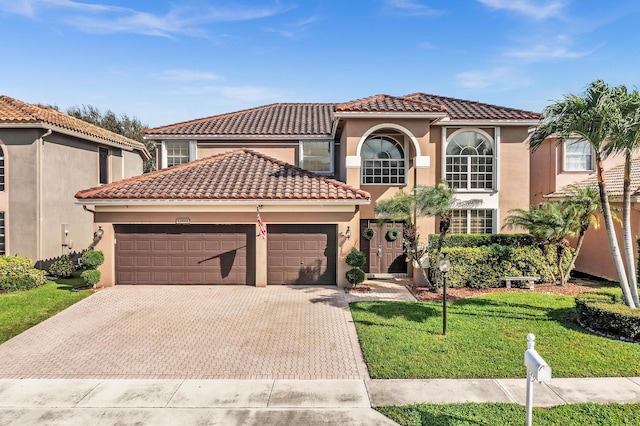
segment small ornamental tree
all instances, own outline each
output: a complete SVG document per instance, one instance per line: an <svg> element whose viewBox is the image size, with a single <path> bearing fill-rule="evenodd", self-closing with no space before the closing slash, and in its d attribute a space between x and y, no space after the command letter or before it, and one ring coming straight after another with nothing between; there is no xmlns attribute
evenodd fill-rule
<svg viewBox="0 0 640 426"><path fill-rule="evenodd" d="M104 255L102 251L99 251L91 249L85 251L82 255L80 260L82 264L87 269L95 269L104 263Z"/></svg>
<svg viewBox="0 0 640 426"><path fill-rule="evenodd" d="M346 278L349 283L354 287L363 282L366 277L364 272L361 268L366 264L367 259L364 253L360 251L353 247L346 257L345 262L346 260L347 265L353 268L346 272Z"/></svg>

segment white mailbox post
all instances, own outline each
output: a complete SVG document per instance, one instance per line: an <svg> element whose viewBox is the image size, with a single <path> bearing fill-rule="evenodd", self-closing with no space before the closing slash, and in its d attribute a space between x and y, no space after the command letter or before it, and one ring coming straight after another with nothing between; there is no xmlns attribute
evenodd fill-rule
<svg viewBox="0 0 640 426"><path fill-rule="evenodd" d="M546 382L551 380L552 371L551 368L537 352L534 348L535 335L531 333L527 335L527 349L524 354L524 363L527 369L526 407L526 413L525 426L531 426L532 422L533 388L533 381Z"/></svg>

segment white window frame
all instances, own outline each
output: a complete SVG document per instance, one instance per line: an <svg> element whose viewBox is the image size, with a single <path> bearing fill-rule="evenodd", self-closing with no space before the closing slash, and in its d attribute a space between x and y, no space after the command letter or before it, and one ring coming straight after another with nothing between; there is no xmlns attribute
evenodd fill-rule
<svg viewBox="0 0 640 426"><path fill-rule="evenodd" d="M330 140L322 139L324 140L299 140L299 159L298 163L299 167L309 171L317 174L328 175L333 175L335 172L334 158L335 154L335 146L334 141ZM313 170L309 169L304 166L304 149L303 144L311 142L329 142L330 171L321 171Z"/></svg>
<svg viewBox="0 0 640 426"><path fill-rule="evenodd" d="M442 133L442 164L441 179L447 181L447 151L447 147L450 140L460 133L469 132L475 132L480 134L486 138L492 146L493 153L492 156L493 159L492 164L493 167L492 174L491 188L469 188L471 180L469 177L472 172L468 167L467 176L467 188L456 188L456 192L481 193L493 193L499 191L499 181L500 177L499 168L499 157L500 131L499 127L494 128L494 136L492 136L485 131L477 127L459 128L451 134L447 134L450 128L444 127ZM466 156L468 159L470 156Z"/></svg>
<svg viewBox="0 0 640 426"><path fill-rule="evenodd" d="M6 238L6 215L5 211L0 211L0 255L5 255L7 251L6 250L7 241Z"/></svg>
<svg viewBox="0 0 640 426"><path fill-rule="evenodd" d="M592 172L595 170L595 166L594 162L595 154L593 148L586 140L582 139L568 139L562 146L563 172L568 172L572 173L577 172L577 173L584 172ZM579 143L577 142L584 142L589 145L590 153L590 163L589 168L583 169L569 169L567 166L567 148L569 144Z"/></svg>
<svg viewBox="0 0 640 426"><path fill-rule="evenodd" d="M161 168L163 169L168 167L167 154L167 149L166 144L173 142L186 142L183 140L163 140L161 146ZM197 141L193 140L189 140L189 161L195 161L197 158Z"/></svg>
<svg viewBox="0 0 640 426"><path fill-rule="evenodd" d="M407 172L409 164L408 152L409 152L406 135L401 135L402 141L400 141L397 134L391 134L375 132L369 135L362 145L363 150L364 146L369 140L384 137L389 138L397 142L403 150L403 159L392 159L386 161L404 161L403 174L397 176L403 180L403 182L391 183L371 183L365 182L365 171L364 162L373 159L366 159L362 157L362 151L360 155L360 179L361 185L394 186L406 186L408 181ZM380 159L380 161L385 161L384 159Z"/></svg>
<svg viewBox="0 0 640 426"><path fill-rule="evenodd" d="M473 209L454 209L455 211L459 211L466 212L466 232L463 234L473 234L471 233L477 234L477 232L471 232L471 213L472 211L476 212L483 211L487 212L491 212L492 217L491 218L491 229L490 234L494 234L496 231L497 209L489 209L475 208ZM453 229L452 232L453 234Z"/></svg>

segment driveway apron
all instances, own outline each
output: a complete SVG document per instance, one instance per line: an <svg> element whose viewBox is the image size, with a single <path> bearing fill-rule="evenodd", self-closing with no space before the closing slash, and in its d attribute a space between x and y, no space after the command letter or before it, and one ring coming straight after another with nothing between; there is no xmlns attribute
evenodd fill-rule
<svg viewBox="0 0 640 426"><path fill-rule="evenodd" d="M98 292L8 341L0 346L0 378L44 378L253 379L366 379L368 375L362 359L348 304L354 297L335 287L303 286L277 286L265 288L238 286L116 286ZM390 293L381 293L382 298L396 299L398 289L392 289Z"/></svg>

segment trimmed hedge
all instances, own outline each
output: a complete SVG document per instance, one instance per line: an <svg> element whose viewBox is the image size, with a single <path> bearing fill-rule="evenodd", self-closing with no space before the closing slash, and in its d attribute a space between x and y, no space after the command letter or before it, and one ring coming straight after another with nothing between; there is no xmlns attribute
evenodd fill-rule
<svg viewBox="0 0 640 426"><path fill-rule="evenodd" d="M345 261L347 265L353 268L360 268L364 266L367 262L367 258L365 254L356 248L352 248L350 252L347 255Z"/></svg>
<svg viewBox="0 0 640 426"><path fill-rule="evenodd" d="M49 268L49 274L61 278L65 278L71 276L75 269L74 263L68 255L63 255L57 260L53 262Z"/></svg>
<svg viewBox="0 0 640 426"><path fill-rule="evenodd" d="M475 247L497 245L513 247L524 247L536 245L536 240L532 235L528 234L450 234L445 236L442 247ZM437 247L437 243L439 238L439 234L430 234L428 238L428 250L433 252Z"/></svg>
<svg viewBox="0 0 640 426"><path fill-rule="evenodd" d="M353 268L349 270L345 273L347 281L352 285L355 286L363 282L364 282L365 278L366 278L365 274L363 270L359 268Z"/></svg>
<svg viewBox="0 0 640 426"><path fill-rule="evenodd" d="M582 325L598 332L637 341L640 341L640 310L627 307L624 303L622 292L620 288L612 288L586 292L576 297L576 309L578 319Z"/></svg>
<svg viewBox="0 0 640 426"><path fill-rule="evenodd" d="M556 263L556 248L551 246L545 256L540 248L531 246L517 247L503 246L494 244L489 246L469 247L447 247L442 249L442 254L448 258L451 264L447 278L447 282L450 287L490 288L501 286L500 278L508 276L539 276L544 283L553 281L552 271L557 278L558 274ZM429 267L430 280L436 283L438 270L436 263L436 254L435 250L429 253ZM573 250L567 249L564 256L564 266L568 268Z"/></svg>
<svg viewBox="0 0 640 426"><path fill-rule="evenodd" d="M8 292L14 291L25 290L41 286L46 283L45 272L34 268L31 260L17 256L0 256L0 290Z"/></svg>
<svg viewBox="0 0 640 426"><path fill-rule="evenodd" d="M86 285L89 285L94 286L100 281L101 275L100 271L93 269L88 269L90 270L86 270L81 273L81 277Z"/></svg>

